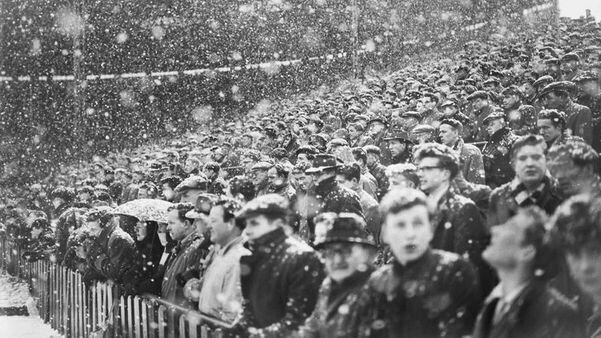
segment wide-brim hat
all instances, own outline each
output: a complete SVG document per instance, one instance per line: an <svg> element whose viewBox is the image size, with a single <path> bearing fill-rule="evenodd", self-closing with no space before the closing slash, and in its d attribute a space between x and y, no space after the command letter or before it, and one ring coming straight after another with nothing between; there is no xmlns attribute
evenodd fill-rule
<svg viewBox="0 0 601 338"><path fill-rule="evenodd" d="M315 247L319 249L323 248L325 245L333 243L342 243L361 244L376 247L374 237L367 231L364 219L358 215L353 213L340 213L336 218L332 226L327 230L325 238L321 241L317 243Z"/></svg>
<svg viewBox="0 0 601 338"><path fill-rule="evenodd" d="M325 154L318 154L313 158L312 168L307 169L305 172L308 174L316 173L324 170L331 169L335 169L341 165L333 155Z"/></svg>

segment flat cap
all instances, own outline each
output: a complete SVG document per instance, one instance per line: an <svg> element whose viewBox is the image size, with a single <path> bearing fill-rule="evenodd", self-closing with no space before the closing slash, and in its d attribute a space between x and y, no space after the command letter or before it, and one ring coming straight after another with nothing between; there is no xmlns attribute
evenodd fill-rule
<svg viewBox="0 0 601 338"><path fill-rule="evenodd" d="M268 170L273 167L273 164L265 161L261 161L253 165L251 168L252 171L257 170Z"/></svg>
<svg viewBox="0 0 601 338"><path fill-rule="evenodd" d="M267 194L255 198L249 202L240 210L236 216L241 219L245 219L249 217L260 215L268 215L274 217L286 217L289 213L289 201L284 197L277 194Z"/></svg>
<svg viewBox="0 0 601 338"><path fill-rule="evenodd" d="M207 177L202 174L197 174L199 175L194 175L187 178L178 185L176 187L174 190L176 192L180 192L188 190L205 190L207 187Z"/></svg>
<svg viewBox="0 0 601 338"><path fill-rule="evenodd" d="M535 87L543 87L550 83L554 81L553 77L549 75L545 75L540 77L533 83L534 88Z"/></svg>
<svg viewBox="0 0 601 338"><path fill-rule="evenodd" d="M483 124L486 125L492 121L496 120L501 119L505 120L506 116L503 112L493 112L483 120Z"/></svg>
<svg viewBox="0 0 601 338"><path fill-rule="evenodd" d="M559 92L574 93L577 89L577 87L574 82L568 81L557 81L549 84L543 88L539 94L539 97L542 97L551 92L555 92L555 91Z"/></svg>
<svg viewBox="0 0 601 338"><path fill-rule="evenodd" d="M471 94L466 98L468 101L476 99L485 99L485 100L489 99L489 95L487 91L484 91L480 90Z"/></svg>

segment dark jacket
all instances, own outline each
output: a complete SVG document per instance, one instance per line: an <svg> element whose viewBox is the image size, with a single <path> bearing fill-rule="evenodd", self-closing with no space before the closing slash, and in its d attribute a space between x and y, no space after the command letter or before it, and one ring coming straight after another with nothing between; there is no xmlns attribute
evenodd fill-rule
<svg viewBox="0 0 601 338"><path fill-rule="evenodd" d="M470 333L481 302L477 277L471 265L457 254L436 250L429 250L420 258L403 266L396 261L383 267L374 273L369 280L359 301L360 337L461 337Z"/></svg>
<svg viewBox="0 0 601 338"><path fill-rule="evenodd" d="M386 167L380 163L376 163L368 167L370 173L374 176L376 180L378 185L377 198L379 201L385 195L388 190L389 186L389 182L385 172Z"/></svg>
<svg viewBox="0 0 601 338"><path fill-rule="evenodd" d="M374 270L370 269L362 272L357 272L348 278L339 283L329 278L325 279L319 291L319 295L315 309L302 328L299 333L299 337L308 338L337 338L358 337L358 325L360 321L358 317L358 300L364 286L373 271Z"/></svg>
<svg viewBox="0 0 601 338"><path fill-rule="evenodd" d="M489 226L499 225L505 222L517 213L518 208L532 205L536 205L542 209L549 215L553 214L555 210L562 201L559 193L554 183L550 178L545 176L538 190L529 195L524 185L516 179L508 183L493 190L490 197L487 219Z"/></svg>
<svg viewBox="0 0 601 338"><path fill-rule="evenodd" d="M593 138L593 119L591 111L588 107L577 104L568 99L568 101L561 107L558 110L565 112L567 119L566 128L572 130L572 136L578 136L584 139L587 144L592 144Z"/></svg>
<svg viewBox="0 0 601 338"><path fill-rule="evenodd" d="M364 216L359 197L355 192L341 186L335 181L335 177L327 178L314 187L315 198L319 201L318 212L316 213L331 212L337 213L346 212L356 213L362 217Z"/></svg>
<svg viewBox="0 0 601 338"><path fill-rule="evenodd" d="M513 144L517 138L508 128L502 128L490 137L490 138L482 150L483 161L484 165L486 184L494 188L511 181L515 174L514 170L510 162L510 155Z"/></svg>
<svg viewBox="0 0 601 338"><path fill-rule="evenodd" d="M480 283L482 288L482 295L486 295L496 283L494 273L490 268L482 259L481 254L488 244L489 240L489 232L484 219L478 208L473 201L460 195L456 194L450 189L447 193L443 195L439 201L435 212L432 218L432 223L434 227L434 236L431 242L432 248L456 253L467 259L473 264L480 279Z"/></svg>
<svg viewBox="0 0 601 338"><path fill-rule="evenodd" d="M107 225L101 232L96 240L95 245L99 253L97 257L93 257L95 269L101 273L107 279L112 280L117 283L130 282L134 282L137 272L137 253L133 239L115 223Z"/></svg>
<svg viewBox="0 0 601 338"><path fill-rule="evenodd" d="M55 255L58 263L62 262L68 250L67 244L70 234L76 229L80 228L84 222L84 214L86 213L86 209L80 208L70 208L62 213L56 222L55 235L56 251Z"/></svg>
<svg viewBox="0 0 601 338"><path fill-rule="evenodd" d="M138 278L139 284L143 281L153 278L159 265L160 260L163 253L164 249L158 237L157 230L157 222L147 222L147 236L141 241L134 241L139 254L138 262L139 266L138 272L139 272Z"/></svg>
<svg viewBox="0 0 601 338"><path fill-rule="evenodd" d="M542 282L531 282L509 306L509 308L496 324L492 323L499 298L489 296L478 317L475 327L473 338L561 338L566 337L575 338L584 337L583 321L580 317L577 308L556 290L549 288Z"/></svg>
<svg viewBox="0 0 601 338"><path fill-rule="evenodd" d="M53 232L50 228L44 228L38 237L32 238L31 233L25 245L22 255L26 260L30 261L34 261L46 258L50 255L54 248L55 240Z"/></svg>
<svg viewBox="0 0 601 338"><path fill-rule="evenodd" d="M279 228L250 243L244 245L253 253L248 256L243 256L240 261L242 274L241 283L244 305L243 319L240 324L248 333L248 328L253 327L259 329L258 334L263 334L268 337L285 337L302 325L314 309L316 302L319 288L324 277L324 268L317 255L307 244L286 235L283 229Z"/></svg>
<svg viewBox="0 0 601 338"><path fill-rule="evenodd" d="M206 257L208 250L202 246L204 238L193 232L180 241L172 250L165 264L165 271L161 288L161 297L170 302L183 306L194 306L184 296L183 287L186 281L183 275L194 275L198 276L200 269L202 259Z"/></svg>
<svg viewBox="0 0 601 338"><path fill-rule="evenodd" d="M462 168L462 174L467 181L477 184L485 184L485 173L482 153L475 145L467 144L461 138L453 148L453 149L459 153L460 161Z"/></svg>

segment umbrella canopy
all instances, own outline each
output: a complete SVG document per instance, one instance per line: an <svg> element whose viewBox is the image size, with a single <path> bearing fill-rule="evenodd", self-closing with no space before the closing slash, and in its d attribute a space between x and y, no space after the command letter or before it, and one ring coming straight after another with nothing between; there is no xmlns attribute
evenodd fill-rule
<svg viewBox="0 0 601 338"><path fill-rule="evenodd" d="M161 223L167 223L167 209L174 204L166 201L155 199L137 199L123 204L114 209L113 213L119 215L126 215L135 217L141 221L155 221Z"/></svg>

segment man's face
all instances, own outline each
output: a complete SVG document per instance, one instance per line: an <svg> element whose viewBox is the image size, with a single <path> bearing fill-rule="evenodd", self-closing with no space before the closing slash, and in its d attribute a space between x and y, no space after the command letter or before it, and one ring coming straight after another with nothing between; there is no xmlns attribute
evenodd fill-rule
<svg viewBox="0 0 601 338"><path fill-rule="evenodd" d="M456 107L452 105L447 105L449 106L445 106L442 110L442 114L445 116L443 117L451 117L457 112L457 108Z"/></svg>
<svg viewBox="0 0 601 338"><path fill-rule="evenodd" d="M543 104L545 108L550 109L557 109L563 104L563 100L561 95L556 95L556 93L552 92L546 94L543 98Z"/></svg>
<svg viewBox="0 0 601 338"><path fill-rule="evenodd" d="M86 203L91 201L91 197L90 193L86 192L80 192L78 195L78 199L81 203L82 202Z"/></svg>
<svg viewBox="0 0 601 338"><path fill-rule="evenodd" d="M252 174L253 184L256 186L260 186L268 182L268 179L267 170L263 170L257 169L258 170L253 170Z"/></svg>
<svg viewBox="0 0 601 338"><path fill-rule="evenodd" d="M372 135L376 135L383 131L386 128L385 125L380 122L376 121L376 122L371 123L370 128L369 126L371 136Z"/></svg>
<svg viewBox="0 0 601 338"><path fill-rule="evenodd" d="M204 169L203 171L207 178L212 179L218 176L218 175L214 170L208 169Z"/></svg>
<svg viewBox="0 0 601 338"><path fill-rule="evenodd" d="M408 209L395 213L390 213L385 216L384 231L383 239L389 246L396 259L402 264L406 264L419 258L428 250L430 242L433 238L433 234L430 222L429 214L426 206L422 205L417 205Z"/></svg>
<svg viewBox="0 0 601 338"><path fill-rule="evenodd" d="M378 156L372 153L368 153L366 159L367 157L367 165L370 166L375 164L379 162L379 160Z"/></svg>
<svg viewBox="0 0 601 338"><path fill-rule="evenodd" d="M274 186L282 186L284 183L284 179L283 181L282 177L278 176L277 171L275 168L271 168L267 171L267 175L269 183Z"/></svg>
<svg viewBox="0 0 601 338"><path fill-rule="evenodd" d="M208 220L208 225L210 233L210 238L212 242L221 245L225 245L232 232L232 227L231 223L224 222L224 211L223 206L219 205L213 207L210 212Z"/></svg>
<svg viewBox="0 0 601 338"><path fill-rule="evenodd" d="M489 136L490 136L494 135L497 131L501 130L504 126L504 121L501 119L495 119L491 121L490 121L485 127Z"/></svg>
<svg viewBox="0 0 601 338"><path fill-rule="evenodd" d="M183 203L188 203L195 204L198 197L203 191L199 189L187 189L183 191L182 190L181 195L180 202Z"/></svg>
<svg viewBox="0 0 601 338"><path fill-rule="evenodd" d="M536 122L539 129L539 134L543 137L545 141L549 143L554 141L562 135L561 128L554 126L551 120L547 119L540 119Z"/></svg>
<svg viewBox="0 0 601 338"><path fill-rule="evenodd" d="M477 110L479 110L483 108L488 105L488 101L480 98L477 98L472 100L472 107Z"/></svg>
<svg viewBox="0 0 601 338"><path fill-rule="evenodd" d="M416 188L414 183L406 178L404 175L398 174L396 174L389 177L389 190L397 189L398 188Z"/></svg>
<svg viewBox="0 0 601 338"><path fill-rule="evenodd" d="M523 248L524 230L524 226L531 221L528 217L522 214L518 214L506 222L506 223L491 227L491 241L489 245L482 254L483 258L494 267L513 268L518 262L518 255Z"/></svg>
<svg viewBox="0 0 601 338"><path fill-rule="evenodd" d="M103 228L100 225L100 221L98 220L94 221L90 221L86 222L86 226L90 233L94 236L99 236Z"/></svg>
<svg viewBox="0 0 601 338"><path fill-rule="evenodd" d="M423 157L417 164L417 172L420 182L420 189L426 193L430 193L440 187L444 182L448 181L448 175L445 175L446 170L443 170L440 166L439 160L434 157Z"/></svg>
<svg viewBox="0 0 601 338"><path fill-rule="evenodd" d="M508 109L515 107L519 102L520 100L518 96L516 95L504 95L503 100L503 108Z"/></svg>
<svg viewBox="0 0 601 338"><path fill-rule="evenodd" d="M191 173L193 170L197 169L198 164L197 161L191 159L187 159L185 162L183 170L187 173Z"/></svg>
<svg viewBox="0 0 601 338"><path fill-rule="evenodd" d="M174 190L167 184L166 183L162 185L162 194L166 201L173 201L175 194Z"/></svg>
<svg viewBox="0 0 601 338"><path fill-rule="evenodd" d="M313 179L311 175L308 175L304 173L295 173L293 176L296 183L297 190L298 189L299 189L303 191L307 191L312 182Z"/></svg>
<svg viewBox="0 0 601 338"><path fill-rule="evenodd" d="M402 155L405 152L406 148L406 143L403 141L398 139L388 140L388 147L390 151L392 156L394 157Z"/></svg>
<svg viewBox="0 0 601 338"><path fill-rule="evenodd" d="M595 298L596 303L601 295L601 249L597 247L586 246L582 248L577 252L569 252L567 255L567 261L571 274L579 285L583 291Z"/></svg>
<svg viewBox="0 0 601 338"><path fill-rule="evenodd" d="M142 222L140 221L136 223L135 228L136 239L137 241L141 241L145 239L148 234L147 230L147 226L145 222Z"/></svg>
<svg viewBox="0 0 601 338"><path fill-rule="evenodd" d="M241 138L241 142L243 147L247 147L251 145L252 143L252 137L248 136L244 136Z"/></svg>
<svg viewBox="0 0 601 338"><path fill-rule="evenodd" d="M349 135L351 139L355 139L359 137L361 134L361 132L355 128L353 127L349 127L348 129Z"/></svg>
<svg viewBox="0 0 601 338"><path fill-rule="evenodd" d="M177 210L170 210L167 215L167 229L172 239L176 241L180 241L186 237L188 228L188 224L184 221L179 218Z"/></svg>
<svg viewBox="0 0 601 338"><path fill-rule="evenodd" d="M61 206L64 202L65 201L61 198L57 198L59 197L52 199L52 205L53 205L55 209Z"/></svg>
<svg viewBox="0 0 601 338"><path fill-rule="evenodd" d="M356 272L362 272L367 271L369 263L370 256L367 249L358 244L344 243L333 243L325 245L322 251L322 255L324 258L326 271L329 277L336 282L340 282L351 276Z"/></svg>
<svg viewBox="0 0 601 338"><path fill-rule="evenodd" d="M352 190L354 187L354 182L352 181L347 180L345 176L343 175L336 175L336 180L340 185Z"/></svg>
<svg viewBox="0 0 601 338"><path fill-rule="evenodd" d="M299 153L297 156L297 162L310 162L308 158L306 153Z"/></svg>
<svg viewBox="0 0 601 338"><path fill-rule="evenodd" d="M458 132L453 128L447 124L441 124L439 127L439 134L442 144L453 147L457 141L459 137Z"/></svg>
<svg viewBox="0 0 601 338"><path fill-rule="evenodd" d="M587 188L587 183L591 177L595 174L591 172L584 167L577 166L568 155L561 155L554 158L548 158L547 166L552 176L558 180L559 188L566 195L571 196L579 193Z"/></svg>
<svg viewBox="0 0 601 338"><path fill-rule="evenodd" d="M522 92L523 94L524 92L525 97L530 97L536 94L536 90L529 82L525 82L520 88Z"/></svg>
<svg viewBox="0 0 601 338"><path fill-rule="evenodd" d="M144 199L151 198L149 192L149 190L144 188L139 188L137 198L140 199Z"/></svg>
<svg viewBox="0 0 601 338"><path fill-rule="evenodd" d="M279 227L278 222L280 220L271 221L263 215L257 215L246 218L245 223L246 221L245 233L249 240L253 241L274 230Z"/></svg>
<svg viewBox="0 0 601 338"><path fill-rule="evenodd" d="M514 167L517 177L521 183L528 184L535 184L542 181L546 171L546 160L543 148L541 145L526 145L517 151L513 160L514 162Z"/></svg>

